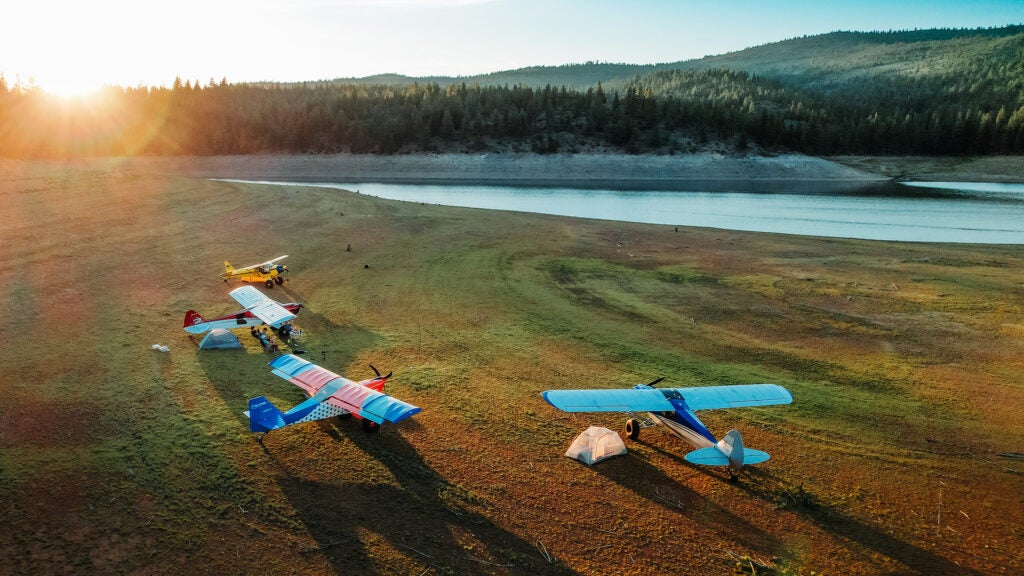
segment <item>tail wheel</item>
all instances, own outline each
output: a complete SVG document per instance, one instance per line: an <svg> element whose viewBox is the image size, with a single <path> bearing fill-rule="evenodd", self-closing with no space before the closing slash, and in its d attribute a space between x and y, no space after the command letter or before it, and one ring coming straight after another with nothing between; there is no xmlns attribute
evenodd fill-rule
<svg viewBox="0 0 1024 576"><path fill-rule="evenodd" d="M368 419L363 419L363 431L369 434L379 431L380 425Z"/></svg>
<svg viewBox="0 0 1024 576"><path fill-rule="evenodd" d="M267 281L266 279L265 285L266 287L271 289L274 287L274 283L273 281L268 279Z"/></svg>
<svg viewBox="0 0 1024 576"><path fill-rule="evenodd" d="M627 419L625 426L625 432L628 438L632 440L636 440L639 436L640 432L640 423L635 419Z"/></svg>
<svg viewBox="0 0 1024 576"><path fill-rule="evenodd" d="M284 281L284 278L280 276L276 276L274 279L274 282L278 285L283 285Z"/></svg>

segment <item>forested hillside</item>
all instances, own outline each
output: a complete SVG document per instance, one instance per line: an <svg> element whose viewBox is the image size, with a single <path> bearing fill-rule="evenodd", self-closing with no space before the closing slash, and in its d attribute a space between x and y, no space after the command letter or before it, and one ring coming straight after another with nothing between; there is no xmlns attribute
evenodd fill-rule
<svg viewBox="0 0 1024 576"><path fill-rule="evenodd" d="M727 55L654 67L592 63L562 67L530 68L459 80L435 79L411 81L397 76L291 84L244 84L175 82L171 88L108 88L100 99L79 103L56 100L33 88L0 82L0 154L28 157L127 154L243 154L265 152L328 153L398 153L432 151L530 151L544 153L590 150L668 153L713 149L727 151L793 151L816 155L845 154L1024 154L1024 26L986 30L938 30L874 33L840 32L786 41ZM539 87L537 80L562 78Z"/></svg>

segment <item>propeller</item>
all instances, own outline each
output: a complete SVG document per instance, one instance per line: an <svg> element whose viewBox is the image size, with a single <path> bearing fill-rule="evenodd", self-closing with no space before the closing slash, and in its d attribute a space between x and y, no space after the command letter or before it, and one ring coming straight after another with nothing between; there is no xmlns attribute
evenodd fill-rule
<svg viewBox="0 0 1024 576"><path fill-rule="evenodd" d="M664 377L659 377L646 385L653 388L657 384L664 380Z"/></svg>
<svg viewBox="0 0 1024 576"><path fill-rule="evenodd" d="M389 372L387 375L382 377L379 371L371 364L370 367L376 375L378 378L382 378L387 379L391 377L393 373L394 372Z"/></svg>

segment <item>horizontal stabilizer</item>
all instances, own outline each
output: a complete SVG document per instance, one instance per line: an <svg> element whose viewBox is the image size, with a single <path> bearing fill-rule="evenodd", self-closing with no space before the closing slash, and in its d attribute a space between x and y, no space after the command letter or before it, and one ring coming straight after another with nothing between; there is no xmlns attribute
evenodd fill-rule
<svg viewBox="0 0 1024 576"><path fill-rule="evenodd" d="M746 448L744 450L744 460L743 458L744 465L758 464L769 460L770 456L768 453L758 450Z"/></svg>
<svg viewBox="0 0 1024 576"><path fill-rule="evenodd" d="M715 446L714 446L691 451L683 457L690 463L711 466L729 466L730 462L729 458ZM758 450L746 448L743 451L743 457L742 461L743 465L748 465L761 463L769 460L770 456L768 453Z"/></svg>
<svg viewBox="0 0 1024 576"><path fill-rule="evenodd" d="M717 447L713 446L692 451L683 456L689 462L695 464L711 466L730 466L729 457L723 454Z"/></svg>

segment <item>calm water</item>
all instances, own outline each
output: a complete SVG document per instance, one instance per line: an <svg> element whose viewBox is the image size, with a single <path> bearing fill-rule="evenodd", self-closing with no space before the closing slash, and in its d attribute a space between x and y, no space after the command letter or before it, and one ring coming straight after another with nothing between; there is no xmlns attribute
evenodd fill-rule
<svg viewBox="0 0 1024 576"><path fill-rule="evenodd" d="M336 187L388 199L455 206L531 212L576 217L710 228L834 237L906 241L1009 244L1024 244L1024 184L943 183L883 184L852 188L849 184L839 187L825 183L797 183L717 182L715 191L614 190L488 186L383 184L375 183L301 183L305 186Z"/></svg>

